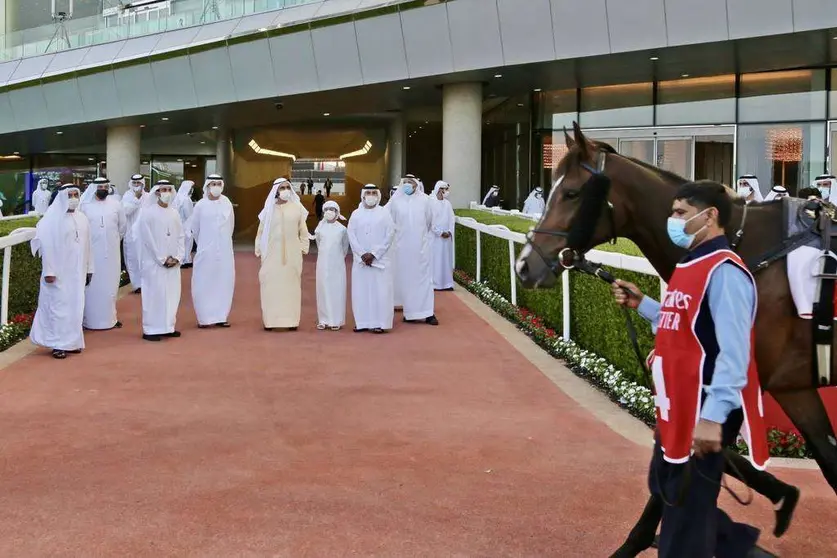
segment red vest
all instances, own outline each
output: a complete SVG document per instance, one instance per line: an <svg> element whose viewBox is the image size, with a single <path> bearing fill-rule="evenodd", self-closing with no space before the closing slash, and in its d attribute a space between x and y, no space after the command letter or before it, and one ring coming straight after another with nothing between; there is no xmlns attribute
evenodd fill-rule
<svg viewBox="0 0 837 558"><path fill-rule="evenodd" d="M719 250L702 257L677 265L668 286L660 311L653 361L651 367L656 394L655 399L658 431L665 460L674 463L684 463L690 458L695 426L699 420L704 384L710 384L709 377L704 382L704 364L707 354L698 337L695 328L712 272L721 264L729 262L739 267L756 284L743 262L733 251ZM757 468L763 468L769 456L764 419L762 398L755 357L755 340L751 324L751 346L747 385L742 392L743 425L741 431L750 451L750 459Z"/></svg>

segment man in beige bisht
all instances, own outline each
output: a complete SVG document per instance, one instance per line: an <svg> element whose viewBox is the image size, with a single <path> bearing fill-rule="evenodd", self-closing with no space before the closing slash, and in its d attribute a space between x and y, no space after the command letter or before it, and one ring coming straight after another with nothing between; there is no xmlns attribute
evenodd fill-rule
<svg viewBox="0 0 837 558"><path fill-rule="evenodd" d="M308 212L302 205L290 182L285 178L278 178L274 183L259 217L260 223L256 237L255 254L262 260L259 275L262 313L264 329L270 331L279 328L295 331L299 327L301 311L301 280L303 257L309 251L309 232L306 225Z"/></svg>

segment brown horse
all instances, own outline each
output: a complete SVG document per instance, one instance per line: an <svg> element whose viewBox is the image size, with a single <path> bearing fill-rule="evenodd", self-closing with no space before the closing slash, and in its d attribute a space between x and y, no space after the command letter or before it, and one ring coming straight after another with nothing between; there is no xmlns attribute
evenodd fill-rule
<svg viewBox="0 0 837 558"><path fill-rule="evenodd" d="M568 153L557 166L558 175L563 177L550 194L544 216L531 234L516 264L518 275L525 288L554 286L562 266L569 266L573 258L615 237L629 238L637 245L661 277L668 282L684 252L669 241L666 228L675 189L689 180L615 152L611 146L586 139L575 122L573 138L565 133ZM837 439L816 386L812 366L812 322L799 318L790 291L785 262L781 261L756 273L758 308L756 324L756 355L762 388L772 395L802 434L828 482L837 493ZM748 205L743 233L736 250L746 262L777 249L783 239L783 213L781 201ZM731 241L745 214L742 199L734 205L728 236ZM610 179L608 186L602 189L596 182L598 172Z"/></svg>

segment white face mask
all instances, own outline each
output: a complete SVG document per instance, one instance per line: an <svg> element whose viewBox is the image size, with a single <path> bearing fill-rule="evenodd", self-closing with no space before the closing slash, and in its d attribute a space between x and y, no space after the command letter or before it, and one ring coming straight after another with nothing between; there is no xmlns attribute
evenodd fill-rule
<svg viewBox="0 0 837 558"><path fill-rule="evenodd" d="M279 198L283 201L287 201L291 199L291 193L290 189L285 189L287 190L280 190L279 194Z"/></svg>
<svg viewBox="0 0 837 558"><path fill-rule="evenodd" d="M364 199L364 203L367 207L371 208L377 206L379 202L378 196L365 196Z"/></svg>
<svg viewBox="0 0 837 558"><path fill-rule="evenodd" d="M328 222L332 222L336 220L337 218L337 213L336 211L332 209L327 209L329 210L325 210L324 215L326 219Z"/></svg>
<svg viewBox="0 0 837 558"><path fill-rule="evenodd" d="M746 197L750 195L751 191L750 187L748 186L739 186L737 190L737 194L742 197Z"/></svg>
<svg viewBox="0 0 837 558"><path fill-rule="evenodd" d="M77 209L78 206L80 201L79 198L69 198L68 201L69 202L68 209L73 210Z"/></svg>
<svg viewBox="0 0 837 558"><path fill-rule="evenodd" d="M445 189L443 190L442 191L442 195L443 199L447 199L449 195L449 190Z"/></svg>
<svg viewBox="0 0 837 558"><path fill-rule="evenodd" d="M39 186L41 190L46 190L47 188L47 184L45 183L41 183Z"/></svg>
<svg viewBox="0 0 837 558"><path fill-rule="evenodd" d="M222 194L223 188L222 186L210 186L209 189L210 194L214 197L218 198Z"/></svg>
<svg viewBox="0 0 837 558"><path fill-rule="evenodd" d="M143 188L143 184L141 183L136 182L132 182L131 186L132 190L136 192L141 190Z"/></svg>
<svg viewBox="0 0 837 558"><path fill-rule="evenodd" d="M171 192L165 191L167 192L161 192L160 195L160 200L163 204L168 205L170 202L172 198L172 192Z"/></svg>

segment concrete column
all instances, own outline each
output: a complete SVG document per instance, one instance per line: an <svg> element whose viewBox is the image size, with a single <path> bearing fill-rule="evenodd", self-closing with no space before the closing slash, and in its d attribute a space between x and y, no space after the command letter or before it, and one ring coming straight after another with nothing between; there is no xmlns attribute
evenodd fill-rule
<svg viewBox="0 0 837 558"><path fill-rule="evenodd" d="M388 178L388 183L380 186L382 192L388 192L390 187L397 185L406 172L405 170L406 156L406 124L404 114L399 114L391 123L389 129L387 150L389 167Z"/></svg>
<svg viewBox="0 0 837 558"><path fill-rule="evenodd" d="M451 184L451 191L449 199L454 208L466 208L471 201L480 201L481 165L482 83L460 83L443 85L443 130L442 179Z"/></svg>
<svg viewBox="0 0 837 558"><path fill-rule="evenodd" d="M107 129L106 161L107 165L107 177L120 193L127 191L129 178L140 171L141 143L141 130L139 126L114 126Z"/></svg>

